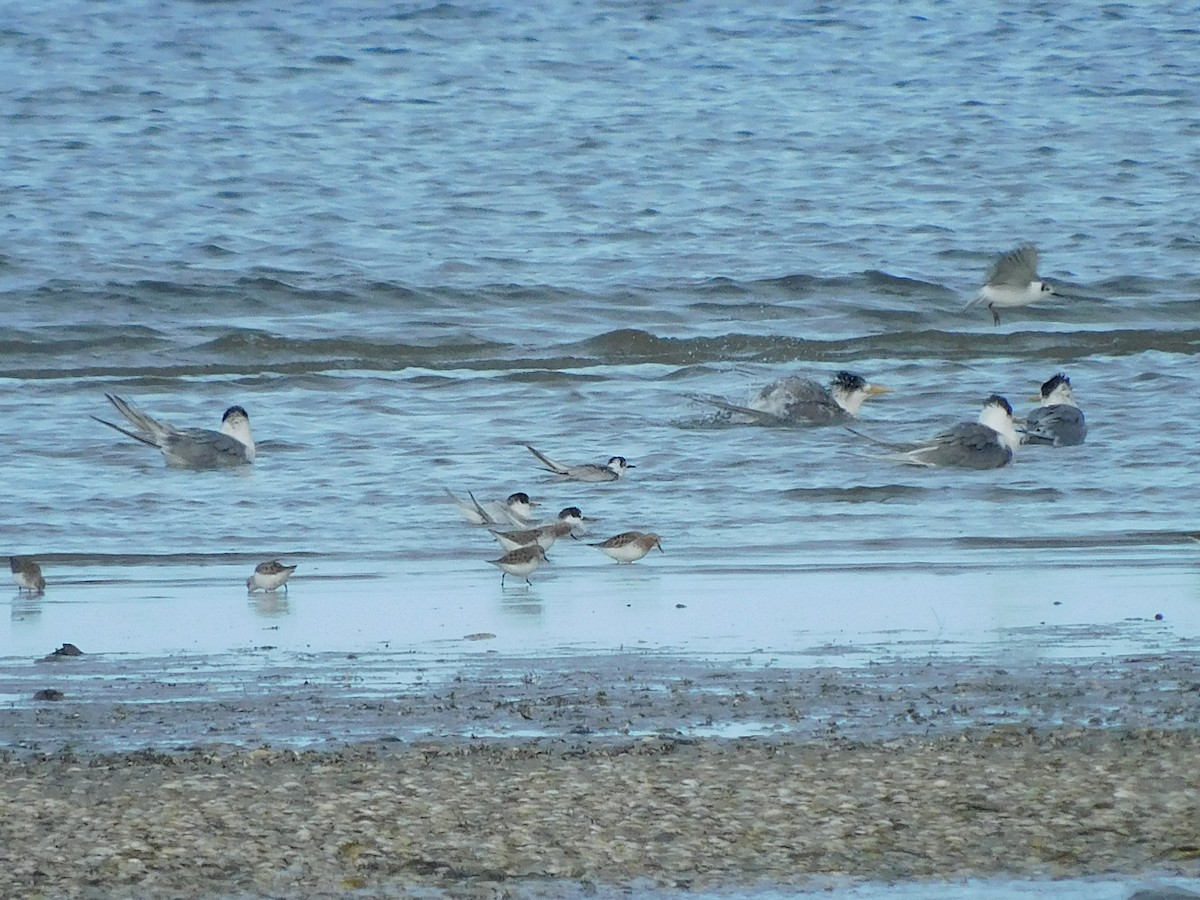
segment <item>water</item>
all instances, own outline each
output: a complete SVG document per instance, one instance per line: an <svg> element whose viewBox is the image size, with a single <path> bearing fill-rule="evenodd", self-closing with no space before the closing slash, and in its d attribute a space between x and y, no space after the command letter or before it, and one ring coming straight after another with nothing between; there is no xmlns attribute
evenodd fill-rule
<svg viewBox="0 0 1200 900"><path fill-rule="evenodd" d="M221 651L263 643L322 650L415 646L487 630L501 651L645 644L847 662L944 646L1053 655L1194 647L1200 631L1194 518L1200 226L1193 179L1200 162L1200 86L1193 11L1171 6L960 8L945 4L759 5L743 10L700 3L350 5L229 3L5 5L0 44L3 238L0 248L0 410L5 450L0 549L40 558L51 586L40 602L9 597L0 656L40 655L66 639L95 652ZM1013 467L985 473L909 470L872 458L869 446L843 431L728 427L688 394L745 398L762 384L793 371L824 378L845 367L898 389L865 408L860 428L878 437L917 439L976 413L982 396L1000 390L1018 407L1056 370L1070 374L1092 429L1084 447L1027 450ZM526 489L550 516L569 503L598 518L597 539L634 527L662 533L665 553L621 569L582 543L560 542L530 588L501 588L491 538L459 521L443 490L491 498ZM88 418L112 416L103 393L120 393L174 423L213 426L232 402L250 410L261 455L247 472L182 472ZM1042 249L1041 274L1072 296L1009 312L998 329L985 310L960 311L996 254L1031 239ZM625 455L638 467L619 485L562 485L545 482L523 442L573 462ZM273 556L300 564L289 598L247 601L242 585L254 563Z"/></svg>

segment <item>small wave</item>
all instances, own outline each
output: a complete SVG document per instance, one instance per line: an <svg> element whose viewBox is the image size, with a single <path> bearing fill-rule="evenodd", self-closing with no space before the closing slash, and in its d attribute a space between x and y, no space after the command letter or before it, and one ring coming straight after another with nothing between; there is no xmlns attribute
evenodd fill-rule
<svg viewBox="0 0 1200 900"><path fill-rule="evenodd" d="M885 503L893 500L917 498L930 494L932 489L910 485L891 484L875 486L854 486L842 488L795 488L784 491L782 495L788 499L814 503Z"/></svg>

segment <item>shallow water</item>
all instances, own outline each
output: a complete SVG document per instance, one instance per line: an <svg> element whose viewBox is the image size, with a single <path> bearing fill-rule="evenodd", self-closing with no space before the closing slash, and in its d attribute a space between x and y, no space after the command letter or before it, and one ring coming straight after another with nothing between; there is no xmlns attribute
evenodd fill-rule
<svg viewBox="0 0 1200 900"><path fill-rule="evenodd" d="M1192 194L1200 121L1190 17L1170 8L949 10L939 4L801 10L447 3L376 8L223 4L138 6L116 2L81 14L67 3L8 11L0 95L8 157L0 296L8 325L0 341L6 506L0 548L41 559L51 586L39 602L8 595L0 656L40 655L66 639L97 653L221 652L264 642L332 650L433 643L487 630L501 651L649 645L854 662L903 648L1019 646L1022 653L1124 652L1197 639L1200 548L1186 538L1200 493L1195 469L1200 222ZM901 469L846 431L732 427L688 396L713 393L742 401L761 384L796 371L822 378L847 367L898 389L865 408L860 429L879 438L919 438L977 412L981 397L1001 390L1018 406L1055 370L1070 373L1092 429L1084 447L1023 451L1014 467L982 474ZM633 527L662 533L665 553L621 569L585 545L558 546L530 589L501 589L491 539L459 521L443 490L491 498L526 489L549 517L569 503L598 518L596 540ZM103 393L124 394L173 423L214 426L229 403L250 409L261 455L248 472L182 472L88 418L113 416ZM997 329L985 311L960 311L995 254L1025 239L1039 242L1042 274L1072 296L1010 313ZM618 485L548 483L521 442L574 462L623 454L638 466ZM275 556L300 565L288 597L246 599L243 583L255 562Z"/></svg>

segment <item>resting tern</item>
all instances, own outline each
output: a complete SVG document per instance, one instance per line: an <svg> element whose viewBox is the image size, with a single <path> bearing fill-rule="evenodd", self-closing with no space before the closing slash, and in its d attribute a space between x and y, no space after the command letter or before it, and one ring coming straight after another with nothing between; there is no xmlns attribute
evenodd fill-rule
<svg viewBox="0 0 1200 900"><path fill-rule="evenodd" d="M991 395L984 403L977 422L961 423L936 435L928 441L903 446L884 444L900 451L883 457L911 465L930 467L952 467L976 469L998 468L1011 463L1020 444L1009 402L1003 396Z"/></svg>
<svg viewBox="0 0 1200 900"><path fill-rule="evenodd" d="M468 492L469 502L463 500L448 490L446 492L456 505L458 511L468 523L475 525L499 525L505 527L515 526L521 528L531 527L532 522L532 510L537 504L524 492L516 492L510 495L503 501L477 501L472 492Z"/></svg>
<svg viewBox="0 0 1200 900"><path fill-rule="evenodd" d="M1087 432L1084 414L1075 401L1069 378L1059 372L1041 386L1039 396L1035 397L1042 405L1026 416L1023 428L1023 443L1062 446L1078 445L1084 442Z"/></svg>
<svg viewBox="0 0 1200 900"><path fill-rule="evenodd" d="M891 388L867 382L862 376L841 370L831 380L827 387L814 380L795 376L789 376L775 381L759 390L746 406L734 404L717 397L692 396L696 400L710 404L727 411L749 417L761 425L829 424L853 419L865 401L872 396L889 392Z"/></svg>
<svg viewBox="0 0 1200 900"><path fill-rule="evenodd" d="M590 464L568 465L549 458L527 443L526 448L551 472L561 481L600 482L610 482L618 480L628 469L636 467L621 456L612 456L606 465Z"/></svg>
<svg viewBox="0 0 1200 900"><path fill-rule="evenodd" d="M255 457L255 446L246 409L240 406L228 407L223 416L220 431L197 428L178 428L154 418L135 405L116 395L106 394L107 399L134 427L133 431L94 416L91 418L140 442L161 449L169 466L185 468L209 468L252 463Z"/></svg>

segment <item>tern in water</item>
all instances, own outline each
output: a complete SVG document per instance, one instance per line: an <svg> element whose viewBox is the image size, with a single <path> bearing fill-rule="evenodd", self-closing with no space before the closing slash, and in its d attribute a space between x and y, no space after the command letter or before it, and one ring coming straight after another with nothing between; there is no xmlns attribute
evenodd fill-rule
<svg viewBox="0 0 1200 900"><path fill-rule="evenodd" d="M723 410L749 417L760 425L830 424L841 422L854 418L865 401L872 396L889 392L891 388L867 382L862 376L844 371L836 373L827 387L811 379L794 376L779 379L759 390L745 407L716 397L693 396L692 399L711 404Z"/></svg>
<svg viewBox="0 0 1200 900"><path fill-rule="evenodd" d="M18 586L19 591L27 591L32 595L39 595L43 593L46 583L38 563L26 557L12 556L9 561L13 580Z"/></svg>
<svg viewBox="0 0 1200 900"><path fill-rule="evenodd" d="M1054 293L1054 289L1048 284L1041 280L1037 273L1038 251L1033 245L1023 245L1006 254L994 263L982 288L963 308L964 310L985 302L992 313L995 326L1001 325L1001 320L998 309L1020 307L1028 305L1047 295Z"/></svg>
<svg viewBox="0 0 1200 900"><path fill-rule="evenodd" d="M551 472L557 476L557 480L564 481L570 480L584 482L610 482L618 480L628 469L636 467L621 456L612 456L606 465L590 464L568 465L549 458L527 443L526 448Z"/></svg>
<svg viewBox="0 0 1200 900"><path fill-rule="evenodd" d="M1026 416L1022 437L1023 443L1068 446L1082 444L1088 432L1083 412L1075 401L1069 378L1064 373L1058 373L1042 385L1038 397L1032 398L1042 405Z"/></svg>
<svg viewBox="0 0 1200 900"><path fill-rule="evenodd" d="M477 501L472 492L468 492L469 502L462 500L447 489L446 494L455 502L458 511L468 523L475 525L497 525L505 527L515 526L521 528L526 528L532 525L532 508L537 505L526 492L517 492L510 494L504 501Z"/></svg>
<svg viewBox="0 0 1200 900"><path fill-rule="evenodd" d="M1003 396L991 395L984 403L977 422L961 423L936 435L928 441L906 445L895 445L869 439L898 451L883 458L923 467L952 467L976 469L990 469L1002 467L1010 463L1020 445L1020 438L1015 427L1011 405Z"/></svg>
<svg viewBox="0 0 1200 900"><path fill-rule="evenodd" d="M248 578L246 583L249 593L260 589L266 592L273 592L282 586L287 594L287 582L291 575L297 569L296 565L286 566L274 560L258 564L254 573Z"/></svg>
<svg viewBox="0 0 1200 900"><path fill-rule="evenodd" d="M584 523L591 520L586 518L578 507L569 507L562 510L554 522L534 528L506 531L490 530L506 552L536 543L548 551L557 539L569 536L574 537L577 529L582 531L586 527Z"/></svg>
<svg viewBox="0 0 1200 900"><path fill-rule="evenodd" d="M94 416L91 418L140 442L161 449L169 466L185 468L208 468L252 463L255 457L255 444L252 436L248 414L241 406L228 407L223 416L220 431L197 428L179 428L155 419L135 405L115 395L106 394L107 399L135 428L131 430Z"/></svg>

